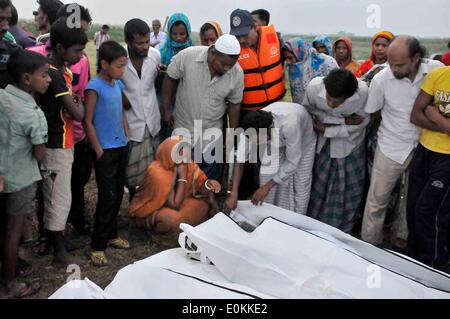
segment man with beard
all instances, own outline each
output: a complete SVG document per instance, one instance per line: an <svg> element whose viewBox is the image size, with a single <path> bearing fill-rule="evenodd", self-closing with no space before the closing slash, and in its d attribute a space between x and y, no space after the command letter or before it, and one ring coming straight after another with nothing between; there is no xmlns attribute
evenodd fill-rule
<svg viewBox="0 0 450 319"><path fill-rule="evenodd" d="M362 233L362 239L374 245L381 245L383 241L383 229L387 209L391 195L400 178L408 170L419 140L420 129L410 122L411 113L422 83L429 72L444 65L437 61L424 59L425 50L415 38L408 36L399 36L391 44L388 50L388 62L390 67L385 69L375 76L371 84L369 96L365 111L370 114L382 111L382 120L378 134L378 145L375 155L369 192L364 214ZM406 231L406 218L404 213L397 217L398 232L395 245L405 249L407 236Z"/></svg>
<svg viewBox="0 0 450 319"><path fill-rule="evenodd" d="M126 71L122 79L125 86L124 93L125 97L124 101L126 110L126 115L129 126L129 135L130 147L129 160L126 175L126 185L130 192L130 201L134 195L137 187L142 181L145 176L148 167L154 159L159 142L158 136L161 126L161 117L155 89L155 83L160 63L160 56L158 51L150 46L150 28L147 23L139 19L132 19L126 23L124 31L128 49L129 59Z"/></svg>
<svg viewBox="0 0 450 319"><path fill-rule="evenodd" d="M58 18L58 12L60 8L64 5L61 1L57 0L37 0L39 6L38 10L33 12L33 14L35 17L35 24L36 30L40 32L40 36L36 40L36 45L45 44L50 38L50 30L52 25Z"/></svg>
<svg viewBox="0 0 450 319"><path fill-rule="evenodd" d="M195 161L210 180L221 180L223 161L217 160L221 158L219 149L224 146L220 137L223 129L224 117L228 115L230 127L235 129L239 126L240 106L243 97L244 83L244 74L238 63L240 51L240 45L236 37L229 35L222 35L212 47L198 46L185 49L174 57L167 71L167 75L164 80L162 94L165 117L170 117L169 109L172 98L176 92L175 112L170 121L174 123L175 132L186 137L191 137L190 141L195 150L202 150L202 157L200 161L200 152L196 152ZM212 128L218 133L213 141L208 137L197 138L196 133L204 133ZM201 124L197 128L197 122Z"/></svg>

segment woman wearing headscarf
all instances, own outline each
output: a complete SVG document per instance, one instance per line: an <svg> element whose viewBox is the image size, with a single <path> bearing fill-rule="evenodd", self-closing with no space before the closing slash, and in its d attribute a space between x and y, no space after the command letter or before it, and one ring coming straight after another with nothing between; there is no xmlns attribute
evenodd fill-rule
<svg viewBox="0 0 450 319"><path fill-rule="evenodd" d="M383 31L374 35L372 39L372 47L371 56L367 61L363 62L358 70L355 74L358 77L362 77L370 71L377 65L384 65L387 61L387 54L388 48L390 44L394 38L394 36L391 32L387 31Z"/></svg>
<svg viewBox="0 0 450 319"><path fill-rule="evenodd" d="M333 56L333 51L332 44L328 37L325 35L318 35L313 41L313 46L317 51L318 53L322 53L331 56Z"/></svg>
<svg viewBox="0 0 450 319"><path fill-rule="evenodd" d="M283 56L288 65L289 76L291 85L291 90L293 102L298 104L302 104L304 99L307 86L314 78L322 76L323 77L327 76L331 70L339 68L339 67L335 59L324 54L319 54L315 49L310 47L304 39L299 37L288 40L285 44L282 49Z"/></svg>
<svg viewBox="0 0 450 319"><path fill-rule="evenodd" d="M161 63L167 67L170 63L172 58L178 53L184 49L194 45L191 36L191 26L189 20L185 14L181 13L177 13L172 15L169 19L168 24L168 38L164 45L160 50L161 56Z"/></svg>
<svg viewBox="0 0 450 319"><path fill-rule="evenodd" d="M349 37L343 36L338 39L335 43L333 47L334 56L340 68L345 69L355 74L359 70L360 65L357 61L353 59L353 52L352 54L353 46L352 41Z"/></svg>
<svg viewBox="0 0 450 319"><path fill-rule="evenodd" d="M160 49L161 58L160 73L156 84L157 90L158 100L161 101L162 82L169 64L174 56L186 48L193 46L193 42L191 36L191 25L186 15L182 13L176 13L171 16L168 21L168 34L167 39L163 46ZM171 136L173 130L163 122L161 124L160 141L164 141ZM172 105L171 112L173 112L174 108Z"/></svg>
<svg viewBox="0 0 450 319"><path fill-rule="evenodd" d="M214 199L214 194L221 192L221 186L217 181L209 180L196 164L190 160L189 151L192 147L181 137L171 137L164 141L158 149L155 161L149 166L145 179L132 201L128 213L137 220L137 224L142 226L154 234L172 234L177 232L181 223L197 226L209 218L210 206Z"/></svg>
<svg viewBox="0 0 450 319"><path fill-rule="evenodd" d="M200 30L200 35L201 45L204 46L208 46L208 47L214 44L217 40L217 39L223 35L223 34L222 30L218 22L213 21L209 21L202 26Z"/></svg>

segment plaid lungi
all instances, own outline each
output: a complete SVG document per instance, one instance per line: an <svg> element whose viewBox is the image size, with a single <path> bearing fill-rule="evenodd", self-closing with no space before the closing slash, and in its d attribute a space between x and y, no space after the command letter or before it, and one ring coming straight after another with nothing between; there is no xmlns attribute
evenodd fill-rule
<svg viewBox="0 0 450 319"><path fill-rule="evenodd" d="M320 153L316 158L315 164L312 190L308 215L309 216L341 230L345 232L349 232L353 229L363 195L366 169L365 147L364 143L345 158L340 159L330 158L330 144L328 141Z"/></svg>
<svg viewBox="0 0 450 319"><path fill-rule="evenodd" d="M130 144L128 165L126 171L126 184L127 188L134 188L140 185L146 175L147 169L152 162L155 158L157 149L159 142L159 137L152 137L147 129L146 131L143 142L137 142L131 141Z"/></svg>

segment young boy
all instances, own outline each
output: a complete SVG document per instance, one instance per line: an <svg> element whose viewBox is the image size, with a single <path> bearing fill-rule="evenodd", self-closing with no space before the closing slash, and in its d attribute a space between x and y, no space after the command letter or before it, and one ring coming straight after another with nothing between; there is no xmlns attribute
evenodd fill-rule
<svg viewBox="0 0 450 319"><path fill-rule="evenodd" d="M108 244L117 249L130 249L129 242L118 237L117 224L117 219L123 198L125 182L125 176L128 159L128 150L127 127L122 100L122 93L125 87L120 80L124 74L128 63L127 52L121 45L113 41L107 41L100 46L98 63L100 71L98 76L89 82L85 92L86 114L84 125L89 143L95 154L94 164L98 189L98 200L91 246L91 261L94 266L106 266L108 262L105 253Z"/></svg>
<svg viewBox="0 0 450 319"><path fill-rule="evenodd" d="M45 155L45 144L47 140L47 124L44 114L35 101L35 95L46 93L51 81L47 59L39 54L20 50L12 55L7 65L7 70L15 85L8 85L5 90L0 90L0 173L4 184L3 191L0 195L0 209L2 216L6 221L4 232L3 251L2 260L3 264L2 275L4 288L0 294L0 298L21 298L29 296L37 292L37 288L24 283L20 283L16 281L15 275L19 244L22 230L26 217L32 214L33 208L33 200L36 194L36 182L41 179L38 163Z"/></svg>
<svg viewBox="0 0 450 319"><path fill-rule="evenodd" d="M69 28L67 24L67 18L61 18L51 26L51 35L52 51L50 55L50 68L49 72L52 82L47 93L39 97L39 101L47 119L49 132L46 155L42 165L43 170L50 176L43 181L44 204L45 208L44 217L44 228L47 232L54 249L54 265L66 268L69 264L80 264L80 262L67 253L64 244L64 233L71 205L71 176L74 153L74 137L73 120L80 121L84 120L84 108L79 97L74 97L72 91L72 74L66 65L72 65L80 61L88 39L86 33L81 29Z"/></svg>

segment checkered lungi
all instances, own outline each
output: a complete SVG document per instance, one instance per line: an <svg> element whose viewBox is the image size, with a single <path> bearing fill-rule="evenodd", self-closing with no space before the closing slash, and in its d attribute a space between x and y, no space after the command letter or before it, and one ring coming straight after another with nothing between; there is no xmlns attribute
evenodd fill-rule
<svg viewBox="0 0 450 319"><path fill-rule="evenodd" d="M349 232L353 229L364 191L366 168L365 146L364 143L345 158L337 159L330 157L330 144L328 141L320 153L316 158L313 176L313 183L308 215L309 216L341 230L345 232Z"/></svg>

